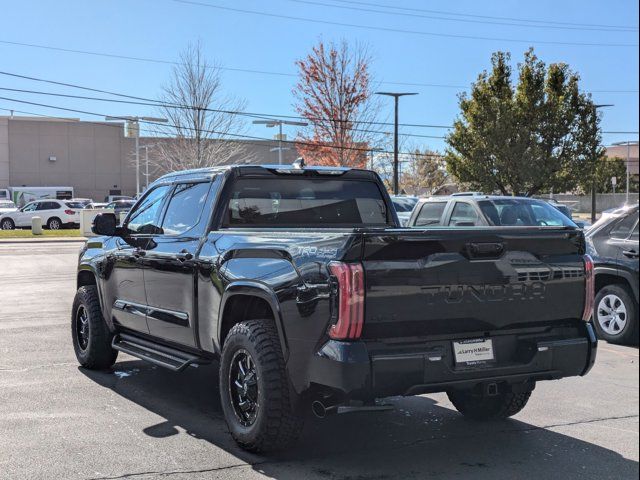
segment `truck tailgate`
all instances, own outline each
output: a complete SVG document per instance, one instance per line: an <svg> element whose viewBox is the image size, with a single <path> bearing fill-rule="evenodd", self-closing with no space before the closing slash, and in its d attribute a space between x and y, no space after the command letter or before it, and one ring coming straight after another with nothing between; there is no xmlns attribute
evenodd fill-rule
<svg viewBox="0 0 640 480"><path fill-rule="evenodd" d="M423 336L454 335L550 325L578 320L582 316L585 298L584 253L584 237L581 231L546 228L440 229L411 231L398 229L363 233L362 260L365 272L365 318L362 338L371 339Z"/></svg>

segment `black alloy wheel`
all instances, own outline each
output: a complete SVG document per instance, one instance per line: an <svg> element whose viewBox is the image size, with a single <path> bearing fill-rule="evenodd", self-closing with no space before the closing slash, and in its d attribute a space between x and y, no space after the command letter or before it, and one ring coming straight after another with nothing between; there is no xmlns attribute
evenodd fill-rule
<svg viewBox="0 0 640 480"><path fill-rule="evenodd" d="M259 395L258 378L255 363L248 351L244 349L237 350L232 359L229 371L229 385L228 390L230 397L230 402L238 420L243 426L248 427L255 423L259 409Z"/></svg>

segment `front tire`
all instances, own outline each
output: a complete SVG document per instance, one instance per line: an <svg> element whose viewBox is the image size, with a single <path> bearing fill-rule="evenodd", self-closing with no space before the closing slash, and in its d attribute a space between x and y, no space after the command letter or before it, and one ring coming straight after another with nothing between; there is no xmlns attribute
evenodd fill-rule
<svg viewBox="0 0 640 480"><path fill-rule="evenodd" d="M220 362L220 373L219 378L222 409L231 434L236 442L244 449L253 452L262 452L282 449L297 439L302 426L302 418L296 412L297 398L290 388L285 368L284 360L276 327L271 319L246 321L234 325L225 340Z"/></svg>
<svg viewBox="0 0 640 480"><path fill-rule="evenodd" d="M94 285L79 287L74 300L71 323L73 344L76 357L81 366L93 370L107 369L115 363L118 352L111 347L112 335L104 321L101 310L97 289Z"/></svg>
<svg viewBox="0 0 640 480"><path fill-rule="evenodd" d="M2 221L0 224L0 229L5 230L14 230L15 228L15 224L12 219L8 218L4 218L6 219L2 219Z"/></svg>
<svg viewBox="0 0 640 480"><path fill-rule="evenodd" d="M514 393L509 386L503 386L496 396L484 396L472 391L452 391L448 392L449 399L458 411L466 417L477 421L496 420L508 418L520 412L527 404L532 392L530 391Z"/></svg>
<svg viewBox="0 0 640 480"><path fill-rule="evenodd" d="M614 284L606 286L599 290L595 299L594 318L594 322L599 337L611 343L624 344L630 344L638 341L638 319L637 304L633 298L631 293L626 286L619 284Z"/></svg>

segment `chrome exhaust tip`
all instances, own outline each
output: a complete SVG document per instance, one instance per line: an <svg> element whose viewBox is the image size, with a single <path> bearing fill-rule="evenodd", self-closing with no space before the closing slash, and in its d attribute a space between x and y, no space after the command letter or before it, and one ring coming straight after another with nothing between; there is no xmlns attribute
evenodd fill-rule
<svg viewBox="0 0 640 480"><path fill-rule="evenodd" d="M321 401L316 400L312 402L311 406L312 412L316 417L321 419L326 417L327 413L327 409L325 406Z"/></svg>

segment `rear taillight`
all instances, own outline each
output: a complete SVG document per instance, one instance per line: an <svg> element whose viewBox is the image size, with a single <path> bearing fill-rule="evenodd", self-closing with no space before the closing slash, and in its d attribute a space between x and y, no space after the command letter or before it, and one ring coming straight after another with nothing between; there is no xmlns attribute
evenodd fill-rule
<svg viewBox="0 0 640 480"><path fill-rule="evenodd" d="M332 262L328 265L330 271L337 281L338 290L337 313L337 321L330 328L328 333L331 338L337 340L354 340L360 338L362 332L364 316L364 272L361 264L353 263Z"/></svg>
<svg viewBox="0 0 640 480"><path fill-rule="evenodd" d="M71 210L65 210L64 213L68 215L74 215L75 213L75 211Z"/></svg>
<svg viewBox="0 0 640 480"><path fill-rule="evenodd" d="M583 321L589 321L592 315L594 306L595 287L594 270L594 266L592 258L588 255L584 255L585 275L585 301L583 315L582 317Z"/></svg>

